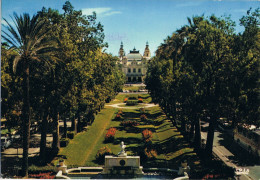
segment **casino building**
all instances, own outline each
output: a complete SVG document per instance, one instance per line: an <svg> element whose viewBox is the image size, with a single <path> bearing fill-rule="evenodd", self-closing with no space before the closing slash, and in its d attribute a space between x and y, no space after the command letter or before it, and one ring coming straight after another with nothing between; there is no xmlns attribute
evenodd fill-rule
<svg viewBox="0 0 260 180"><path fill-rule="evenodd" d="M125 74L126 76L126 82L131 83L140 83L144 82L144 79L146 74L147 68L147 64L149 61L151 57L151 56L148 43L147 41L146 46L143 55L140 54L139 51L134 48L134 49L129 51L131 52L126 55L125 56L125 52L123 48L123 44L121 41L121 45L119 50L119 54L120 64L122 64L122 70Z"/></svg>

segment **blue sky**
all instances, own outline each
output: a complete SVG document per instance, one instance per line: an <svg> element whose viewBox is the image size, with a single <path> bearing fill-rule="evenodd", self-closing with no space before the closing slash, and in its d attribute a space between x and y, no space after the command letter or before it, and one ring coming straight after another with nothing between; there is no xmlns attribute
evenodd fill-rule
<svg viewBox="0 0 260 180"><path fill-rule="evenodd" d="M106 52L112 53L112 54L117 56L121 41L124 43L124 47L126 54L135 47L142 54L143 54L146 42L148 41L152 55L167 36L171 35L174 31L187 23L187 17L191 17L197 15L201 15L210 16L212 13L219 17L222 15L231 15L231 19L235 21L237 25L237 32L243 31L243 28L239 27L239 19L244 15L246 15L246 11L251 7L255 9L260 6L260 1L255 1L247 0L239 1L231 0L227 1L223 0L208 1L204 0L195 0L191 1L185 0L72 0L70 1L76 10L82 10L83 14L89 15L94 10L97 14L97 20L104 25L105 39L109 46ZM26 12L32 14L34 14L43 7L57 9L62 13L63 13L62 7L66 0L2 0L2 5L1 14L3 18L10 20L10 16L15 12L19 14Z"/></svg>

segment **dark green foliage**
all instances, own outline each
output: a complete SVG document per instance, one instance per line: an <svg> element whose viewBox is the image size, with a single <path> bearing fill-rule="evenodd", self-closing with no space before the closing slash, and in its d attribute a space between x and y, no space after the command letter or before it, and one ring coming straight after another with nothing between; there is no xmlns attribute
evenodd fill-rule
<svg viewBox="0 0 260 180"><path fill-rule="evenodd" d="M200 120L210 118L206 149L207 157L211 156L214 133L216 122L219 118L226 118L231 122L233 127L238 123L252 124L259 126L259 97L259 77L259 65L260 61L259 52L260 47L259 16L259 8L253 12L250 8L246 16L241 18L241 25L245 26L245 31L240 34L235 34L234 29L234 22L229 17L225 18L218 18L213 15L207 18L203 16L196 16L192 18L188 18L188 24L179 29L166 39L156 51L156 56L149 62L146 80L147 88L150 92L154 102L159 104L167 115L172 118L174 122L191 141L194 141L194 146L198 151L201 147Z"/></svg>
<svg viewBox="0 0 260 180"><path fill-rule="evenodd" d="M104 164L105 157L106 155L110 155L114 154L110 151L112 150L110 149L106 146L102 148L98 150L98 151L96 155L96 159L99 164Z"/></svg>
<svg viewBox="0 0 260 180"><path fill-rule="evenodd" d="M69 143L70 139L69 141L69 138L62 138L60 141L60 147L66 147Z"/></svg>
<svg viewBox="0 0 260 180"><path fill-rule="evenodd" d="M9 121L10 127L20 125L22 120L25 128L29 129L30 119L33 119L38 122L41 133L41 140L40 155L43 160L46 154L46 134L49 126L54 136L52 145L53 151L59 151L59 117L63 118L78 119L77 127L72 130L81 131L86 124L94 121L96 113L103 107L105 102L109 102L117 93L121 91L123 86L125 77L117 64L118 58L103 52L102 48L108 46L104 41L104 30L102 25L96 21L96 13L85 17L80 10L75 10L70 2L66 1L63 7L64 13L60 14L58 10L44 8L31 18L27 13L20 16L14 14L15 21L19 21L18 26L19 31L14 30L17 27L12 27L11 23L7 21L8 27L4 28L3 35L2 51L1 79L3 116L10 120L14 111L16 115L12 120L16 122ZM26 162L28 158L25 154L24 173L26 177L28 166ZM29 138L28 131L23 133L25 138ZM16 74L13 73L13 66ZM29 30L35 31L33 34ZM8 36L13 33L13 37ZM19 55L17 50L22 53ZM18 114L22 111L22 115ZM49 122L50 126L45 122ZM74 121L71 123L75 125Z"/></svg>
<svg viewBox="0 0 260 180"><path fill-rule="evenodd" d="M30 174L34 174L46 172L57 172L57 168L54 166L38 166L32 165L31 167L30 165L28 170Z"/></svg>
<svg viewBox="0 0 260 180"><path fill-rule="evenodd" d="M138 100L127 100L126 103L126 105L131 106L137 105L138 104Z"/></svg>
<svg viewBox="0 0 260 180"><path fill-rule="evenodd" d="M67 133L67 137L70 139L73 139L75 135L75 132L74 131L70 131Z"/></svg>

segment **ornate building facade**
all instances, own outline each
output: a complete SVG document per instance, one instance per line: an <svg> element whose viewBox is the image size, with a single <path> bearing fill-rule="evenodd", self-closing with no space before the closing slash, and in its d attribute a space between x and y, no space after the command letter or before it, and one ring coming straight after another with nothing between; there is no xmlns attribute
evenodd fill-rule
<svg viewBox="0 0 260 180"><path fill-rule="evenodd" d="M146 46L143 55L140 54L135 48L132 50L126 55L123 47L123 43L121 41L121 45L119 50L119 54L120 64L122 64L122 71L125 73L126 77L126 82L131 83L140 83L144 82L145 77L147 69L147 64L149 61L151 57L151 54L149 48L148 42L147 41Z"/></svg>

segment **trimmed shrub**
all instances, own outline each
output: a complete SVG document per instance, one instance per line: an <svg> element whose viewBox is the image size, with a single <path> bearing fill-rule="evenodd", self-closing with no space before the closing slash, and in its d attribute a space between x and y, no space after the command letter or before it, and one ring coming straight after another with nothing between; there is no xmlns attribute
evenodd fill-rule
<svg viewBox="0 0 260 180"><path fill-rule="evenodd" d="M152 142L152 131L151 131L147 129L145 129L142 133L143 138L146 143L150 142L151 140Z"/></svg>
<svg viewBox="0 0 260 180"><path fill-rule="evenodd" d="M110 142L114 140L114 137L116 133L117 129L115 128L109 128L106 134L105 139L106 142Z"/></svg>
<svg viewBox="0 0 260 180"><path fill-rule="evenodd" d="M117 114L115 118L115 120L122 120L124 118L120 115L122 114Z"/></svg>
<svg viewBox="0 0 260 180"><path fill-rule="evenodd" d="M74 131L70 131L67 133L67 137L70 139L73 139L75 135L75 132Z"/></svg>
<svg viewBox="0 0 260 180"><path fill-rule="evenodd" d="M144 149L144 154L147 159L155 159L157 157L157 153L156 150L147 148Z"/></svg>
<svg viewBox="0 0 260 180"><path fill-rule="evenodd" d="M138 101L136 100L128 100L126 103L126 105L131 106L137 105L138 103Z"/></svg>
<svg viewBox="0 0 260 180"><path fill-rule="evenodd" d="M57 168L54 166L41 166L31 165L30 167L29 165L28 172L28 173L32 174L36 174L50 172L55 172L53 173L57 172Z"/></svg>
<svg viewBox="0 0 260 180"><path fill-rule="evenodd" d="M98 150L97 154L96 155L96 159L98 162L99 163L104 163L105 157L107 155L112 155L112 153L111 149L106 146Z"/></svg>
<svg viewBox="0 0 260 180"><path fill-rule="evenodd" d="M130 100L137 100L137 97L135 96L131 96L127 99Z"/></svg>
<svg viewBox="0 0 260 180"><path fill-rule="evenodd" d="M136 121L122 121L120 125L126 127L132 127L137 126L140 124Z"/></svg>
<svg viewBox="0 0 260 180"><path fill-rule="evenodd" d="M66 147L69 143L69 138L62 138L60 141L60 147Z"/></svg>
<svg viewBox="0 0 260 180"><path fill-rule="evenodd" d="M143 99L142 98L138 98L138 103L143 103Z"/></svg>
<svg viewBox="0 0 260 180"><path fill-rule="evenodd" d="M122 109L119 109L117 114L122 115L123 115L123 113Z"/></svg>
<svg viewBox="0 0 260 180"><path fill-rule="evenodd" d="M147 120L147 116L144 114L143 113L140 117L140 118L142 121Z"/></svg>

